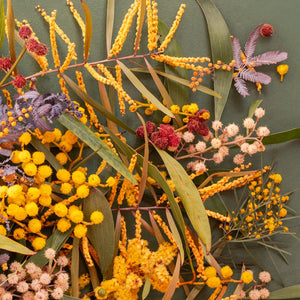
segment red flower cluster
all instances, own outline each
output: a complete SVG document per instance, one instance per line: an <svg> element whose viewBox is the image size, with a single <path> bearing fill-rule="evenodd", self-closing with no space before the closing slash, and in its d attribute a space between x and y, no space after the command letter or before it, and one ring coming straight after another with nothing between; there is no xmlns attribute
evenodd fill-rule
<svg viewBox="0 0 300 300"><path fill-rule="evenodd" d="M187 128L189 132L197 132L198 135L204 136L208 135L209 131L209 129L207 125L203 123L205 123L208 120L202 117L204 113L208 112L207 110L203 109L197 112L195 117L191 117L188 122L187 124Z"/></svg>
<svg viewBox="0 0 300 300"><path fill-rule="evenodd" d="M267 37L272 36L273 32L273 27L269 24L264 24L260 31L260 32L263 37Z"/></svg>
<svg viewBox="0 0 300 300"><path fill-rule="evenodd" d="M6 57L2 57L4 58L0 58L0 70L4 70L7 71L12 67L12 63L10 59Z"/></svg>
<svg viewBox="0 0 300 300"><path fill-rule="evenodd" d="M46 45L42 43L40 43L36 40L32 38L28 40L26 45L28 50L29 51L34 53L39 56L44 56L46 55L48 50Z"/></svg>
<svg viewBox="0 0 300 300"><path fill-rule="evenodd" d="M30 38L30 37L32 33L32 31L29 26L22 26L19 30L19 32L18 33L21 39L26 39Z"/></svg>
<svg viewBox="0 0 300 300"><path fill-rule="evenodd" d="M170 125L167 125L161 124L158 131L156 131L156 125L152 122L147 122L146 125L147 136L149 137L150 136L151 141L159 148L163 150L167 149L166 148L170 151L175 151L178 147L180 143L180 139L175 132L174 127ZM144 130L143 126L139 126L136 131L137 136L142 139L144 138Z"/></svg>
<svg viewBox="0 0 300 300"><path fill-rule="evenodd" d="M23 88L26 84L26 80L22 75L18 74L19 75L16 75L12 83L16 88Z"/></svg>

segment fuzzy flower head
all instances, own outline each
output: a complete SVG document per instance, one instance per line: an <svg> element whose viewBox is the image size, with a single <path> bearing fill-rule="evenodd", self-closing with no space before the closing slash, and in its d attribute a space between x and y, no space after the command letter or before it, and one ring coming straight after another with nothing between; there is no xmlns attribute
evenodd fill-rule
<svg viewBox="0 0 300 300"><path fill-rule="evenodd" d="M259 273L259 278L261 281L262 282L267 283L271 281L271 277L270 273L266 271L263 271Z"/></svg>
<svg viewBox="0 0 300 300"><path fill-rule="evenodd" d="M261 295L259 290L258 289L254 289L250 291L249 294L249 298L252 300L256 300L260 299L260 297Z"/></svg>
<svg viewBox="0 0 300 300"><path fill-rule="evenodd" d="M54 249L50 248L48 248L45 252L45 257L50 260L53 260L55 257L56 253Z"/></svg>

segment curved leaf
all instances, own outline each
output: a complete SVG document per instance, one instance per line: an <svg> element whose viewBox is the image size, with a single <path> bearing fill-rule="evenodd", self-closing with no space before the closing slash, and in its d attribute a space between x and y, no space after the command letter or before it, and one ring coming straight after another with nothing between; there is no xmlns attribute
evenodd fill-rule
<svg viewBox="0 0 300 300"><path fill-rule="evenodd" d="M151 287L151 285L149 277L147 276L145 281L142 293L142 298L143 300L146 299L150 291Z"/></svg>
<svg viewBox="0 0 300 300"><path fill-rule="evenodd" d="M175 104L179 105L181 107L189 102L189 98L190 88L187 86L183 86L173 81L167 79L166 82L168 89L168 91ZM182 57L183 55L181 48L177 40L173 37L165 51L165 54L171 56ZM165 72L171 75L187 80L190 84L187 70L185 69L172 67L167 64L164 64ZM160 41L163 41L169 32L169 28L160 20L158 20L158 31L160 35Z"/></svg>
<svg viewBox="0 0 300 300"><path fill-rule="evenodd" d="M107 4L106 23L106 41L107 51L107 55L109 55L110 49L111 47L113 30L114 20L115 1L116 0L107 0Z"/></svg>
<svg viewBox="0 0 300 300"><path fill-rule="evenodd" d="M249 109L248 116L250 118L252 118L256 109L256 107L257 109L263 100L256 100L252 102Z"/></svg>
<svg viewBox="0 0 300 300"><path fill-rule="evenodd" d="M287 299L299 299L300 297L300 284L298 285L296 285L284 288L271 292L269 298L267 299L276 299L280 300Z"/></svg>
<svg viewBox="0 0 300 300"><path fill-rule="evenodd" d="M80 139L93 150L98 152L96 153L101 157L110 165L120 173L126 178L133 183L136 183L136 179L133 176L128 170L117 155L116 155L108 145L99 138L87 127L75 118L65 114L62 114L58 120L59 122L71 131Z"/></svg>
<svg viewBox="0 0 300 300"><path fill-rule="evenodd" d="M124 129L131 133L135 135L135 131L128 126L120 120L114 115L108 111L100 104L79 88L79 86L66 75L62 74L63 77L70 87L77 95L79 97L84 101L91 105L96 110L101 114L108 119L109 119Z"/></svg>
<svg viewBox="0 0 300 300"><path fill-rule="evenodd" d="M156 147L156 149L161 157L165 165L179 195L182 203L191 222L200 239L206 247L206 250L209 251L211 247L211 232L208 218L202 201L198 191L195 185L179 162L172 157L165 151L161 150Z"/></svg>
<svg viewBox="0 0 300 300"><path fill-rule="evenodd" d="M174 116L172 112L168 109L151 93L142 83L133 73L133 72L128 69L121 61L117 61L123 71L127 77L136 88L153 104L160 110L167 115L173 118L174 118Z"/></svg>
<svg viewBox="0 0 300 300"><path fill-rule="evenodd" d="M219 60L225 63L230 63L233 58L233 52L230 38L230 34L226 23L224 19L219 10L211 0L195 0L201 8L205 16L207 23L209 33L213 62L215 63ZM226 104L229 92L231 86L232 78L233 71L230 72L221 70L216 70L214 74L214 89L223 97L220 100L215 98L215 119L218 120L220 119L223 111Z"/></svg>
<svg viewBox="0 0 300 300"><path fill-rule="evenodd" d="M84 43L84 55L85 63L87 60L89 55L89 51L92 34L92 20L90 11L86 3L81 0L81 5L83 9L85 17L85 24Z"/></svg>
<svg viewBox="0 0 300 300"><path fill-rule="evenodd" d="M36 252L33 251L19 243L3 235L0 235L0 249L6 250L7 251L14 252L26 255L34 255Z"/></svg>
<svg viewBox="0 0 300 300"><path fill-rule="evenodd" d="M0 48L1 50L2 46L4 40L5 34L5 14L4 9L3 0L0 0Z"/></svg>
<svg viewBox="0 0 300 300"><path fill-rule="evenodd" d="M291 140L300 138L300 128L295 128L293 129L281 132L267 136L263 138L263 144L266 145L272 144L283 143Z"/></svg>
<svg viewBox="0 0 300 300"><path fill-rule="evenodd" d="M99 224L90 226L88 228L87 236L98 254L101 271L104 278L108 269L113 258L114 252L115 235L114 232L114 223L111 209L106 198L102 192L97 189L92 188L88 197L84 200L83 209L86 222L90 220L90 215L95 211L101 211L104 217L103 222Z"/></svg>

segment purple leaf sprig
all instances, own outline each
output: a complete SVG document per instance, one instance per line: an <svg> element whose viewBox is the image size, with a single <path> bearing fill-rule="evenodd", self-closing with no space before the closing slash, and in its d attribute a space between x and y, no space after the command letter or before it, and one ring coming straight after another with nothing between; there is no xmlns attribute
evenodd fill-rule
<svg viewBox="0 0 300 300"><path fill-rule="evenodd" d="M259 24L250 35L246 43L244 52L242 52L239 40L238 38L232 38L233 56L235 63L234 67L236 71L233 78L235 82L234 85L238 93L239 93L244 97L250 95L246 86L246 81L257 83L258 87L258 90L260 90L262 84L266 85L270 83L272 79L269 75L256 71L255 67L266 65L275 64L284 60L288 57L288 52L271 51L252 57L255 51L257 40L260 34L260 31L264 24Z"/></svg>

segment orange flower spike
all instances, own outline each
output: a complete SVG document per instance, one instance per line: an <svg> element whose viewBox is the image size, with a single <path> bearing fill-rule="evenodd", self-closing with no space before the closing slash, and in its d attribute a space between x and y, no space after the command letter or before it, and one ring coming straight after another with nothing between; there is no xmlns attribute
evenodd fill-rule
<svg viewBox="0 0 300 300"><path fill-rule="evenodd" d="M161 218L159 215L157 215L155 211L152 211L152 215L157 222L158 224L164 232L169 239L172 244L175 245L176 245L175 239L174 238L170 230L166 224Z"/></svg>
<svg viewBox="0 0 300 300"><path fill-rule="evenodd" d="M54 10L51 14L50 23L49 21L50 29L49 27L50 34L50 38L52 54L55 66L55 68L58 68L60 65L60 61L58 53L56 41L55 26L56 14L56 10Z"/></svg>
<svg viewBox="0 0 300 300"><path fill-rule="evenodd" d="M94 264L89 251L88 240L88 239L85 235L82 239L82 245L81 243L82 247L83 255L88 267L93 267L94 265Z"/></svg>

